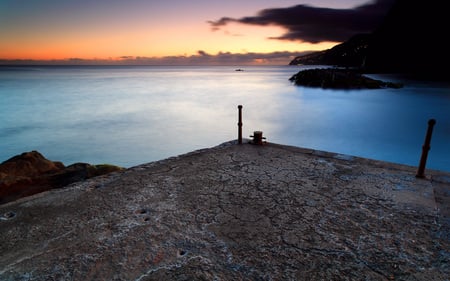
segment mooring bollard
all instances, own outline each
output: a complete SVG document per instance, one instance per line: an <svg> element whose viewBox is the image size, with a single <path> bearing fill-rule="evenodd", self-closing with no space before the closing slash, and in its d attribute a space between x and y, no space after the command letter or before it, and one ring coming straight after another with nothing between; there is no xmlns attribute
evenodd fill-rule
<svg viewBox="0 0 450 281"><path fill-rule="evenodd" d="M263 132L261 131L254 131L253 135L249 137L253 137L253 142L252 142L253 144L262 145L263 143L263 139L265 139L265 137L263 137Z"/></svg>
<svg viewBox="0 0 450 281"><path fill-rule="evenodd" d="M428 154L428 152L430 149L430 145L432 134L433 128L436 123L435 119L430 119L428 122L428 127L423 147L422 148L422 153L418 169L416 176L418 178L424 178L425 176L424 172L425 170L426 163Z"/></svg>
<svg viewBox="0 0 450 281"><path fill-rule="evenodd" d="M241 144L242 144L242 124L243 126L242 119L242 105L238 105L238 143Z"/></svg>

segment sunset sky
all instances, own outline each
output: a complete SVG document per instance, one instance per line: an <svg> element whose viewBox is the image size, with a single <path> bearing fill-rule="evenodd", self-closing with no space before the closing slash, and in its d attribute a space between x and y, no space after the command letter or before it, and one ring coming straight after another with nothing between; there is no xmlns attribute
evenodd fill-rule
<svg viewBox="0 0 450 281"><path fill-rule="evenodd" d="M229 62L277 64L285 64L296 55L306 51L324 50L344 41L354 34L372 31L387 12L394 0L226 0L194 0L190 1L182 0L76 0L0 0L0 63L7 63L13 60L33 61L115 63L167 64L206 63L217 64Z"/></svg>

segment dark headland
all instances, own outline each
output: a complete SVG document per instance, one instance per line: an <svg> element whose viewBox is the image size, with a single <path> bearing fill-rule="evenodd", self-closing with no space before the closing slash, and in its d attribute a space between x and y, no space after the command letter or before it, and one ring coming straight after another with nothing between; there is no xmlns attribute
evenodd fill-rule
<svg viewBox="0 0 450 281"><path fill-rule="evenodd" d="M450 173L427 169L425 178L416 178L416 167L269 143L255 145L231 141L221 145L103 175L0 205L0 280L307 280L448 280L450 273Z"/></svg>
<svg viewBox="0 0 450 281"><path fill-rule="evenodd" d="M357 68L360 73L371 74L389 73L406 75L410 78L424 80L450 81L450 77L445 70L450 63L450 41L447 37L448 30L446 21L448 8L446 1L434 0L424 2L420 1L396 0L382 23L372 33L357 34L346 41L327 50L315 52L298 57L291 61L290 65L324 65Z"/></svg>

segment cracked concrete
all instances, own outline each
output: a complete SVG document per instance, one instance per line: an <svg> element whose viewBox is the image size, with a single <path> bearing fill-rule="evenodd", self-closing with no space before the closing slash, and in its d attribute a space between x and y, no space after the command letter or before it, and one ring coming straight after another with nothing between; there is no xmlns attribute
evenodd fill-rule
<svg viewBox="0 0 450 281"><path fill-rule="evenodd" d="M292 280L449 280L450 240L450 173L426 170L426 179L417 179L415 167L268 143L263 145L237 144L233 141L218 146L138 166L5 204L0 206L0 280Z"/></svg>

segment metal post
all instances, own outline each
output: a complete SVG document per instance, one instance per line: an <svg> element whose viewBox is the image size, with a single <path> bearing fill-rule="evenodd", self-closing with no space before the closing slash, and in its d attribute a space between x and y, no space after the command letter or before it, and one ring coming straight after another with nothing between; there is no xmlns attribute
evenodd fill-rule
<svg viewBox="0 0 450 281"><path fill-rule="evenodd" d="M238 110L239 114L238 119L238 143L241 144L242 144L242 124L243 126L242 119L242 105L238 105Z"/></svg>
<svg viewBox="0 0 450 281"><path fill-rule="evenodd" d="M428 122L428 127L423 147L422 148L422 153L421 157L420 162L416 176L418 178L423 178L425 177L424 173L428 154L428 152L430 149L430 145L433 128L436 123L435 119L430 119Z"/></svg>

